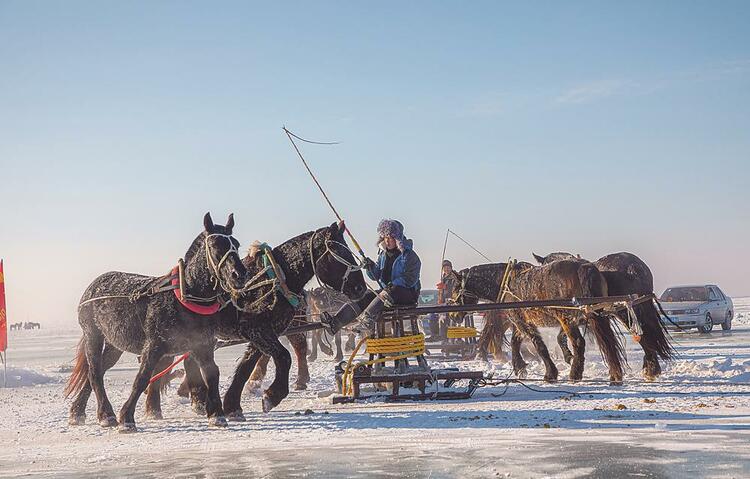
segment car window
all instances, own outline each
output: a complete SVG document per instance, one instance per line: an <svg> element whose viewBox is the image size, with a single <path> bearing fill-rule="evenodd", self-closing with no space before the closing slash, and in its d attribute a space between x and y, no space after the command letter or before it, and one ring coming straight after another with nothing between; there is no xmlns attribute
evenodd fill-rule
<svg viewBox="0 0 750 479"><path fill-rule="evenodd" d="M725 298L723 294L718 287L713 287L709 288L714 292L715 295L717 300L724 300Z"/></svg>
<svg viewBox="0 0 750 479"><path fill-rule="evenodd" d="M714 301L718 299L713 289L714 288L709 288L709 290L708 297L710 301Z"/></svg>
<svg viewBox="0 0 750 479"><path fill-rule="evenodd" d="M708 301L708 295L707 288L703 287L676 287L674 288L669 288L661 295L660 300L666 302L699 301Z"/></svg>

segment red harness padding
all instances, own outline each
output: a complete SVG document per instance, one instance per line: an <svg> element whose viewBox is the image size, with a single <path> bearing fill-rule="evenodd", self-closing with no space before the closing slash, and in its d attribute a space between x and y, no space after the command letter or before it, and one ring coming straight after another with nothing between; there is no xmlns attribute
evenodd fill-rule
<svg viewBox="0 0 750 479"><path fill-rule="evenodd" d="M216 313L221 309L221 305L218 301L208 305L202 305L190 302L183 299L179 285L179 278L178 267L175 267L171 272L172 279L171 284L178 287L174 291L174 293L179 302L187 309L192 312L201 315L211 315Z"/></svg>
<svg viewBox="0 0 750 479"><path fill-rule="evenodd" d="M169 366L165 369L154 376L149 380L149 384L151 384L158 380L169 373L172 369L189 356L189 351L180 356Z"/></svg>

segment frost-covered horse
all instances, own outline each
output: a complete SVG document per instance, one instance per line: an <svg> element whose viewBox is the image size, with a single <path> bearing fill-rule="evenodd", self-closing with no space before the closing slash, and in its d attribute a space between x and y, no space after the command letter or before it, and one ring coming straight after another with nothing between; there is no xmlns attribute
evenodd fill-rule
<svg viewBox="0 0 750 479"><path fill-rule="evenodd" d="M280 343L279 338L294 320L296 308L287 298L288 294L277 290L273 308L254 313L241 311L237 323L223 323L216 333L218 338L226 341L243 340L248 341L248 347L243 357L237 365L230 385L224 396L224 408L227 418L240 421L244 420L240 401L243 388L258 361L263 354L269 355L274 361L276 374L273 382L263 395L262 406L265 413L280 403L289 393L289 373L291 365L290 352ZM359 265L345 243L343 223L334 223L330 226L296 236L272 249L272 255L283 273L288 293L298 297L302 295L304 286L314 277L326 286L343 293L355 302L351 307L360 308L371 299ZM192 361L185 361L186 376L195 408L200 409L205 397L205 386ZM262 268L258 257L248 255L242 260L250 276L256 274Z"/></svg>
<svg viewBox="0 0 750 479"><path fill-rule="evenodd" d="M467 299L473 301L482 300L495 302L500 298L501 284L507 268L509 273L504 301L557 299L577 297L598 297L607 296L607 283L595 266L587 261L576 259L568 259L537 267L527 263L510 264L500 263L479 265L453 273L460 287L454 290L452 301L462 303ZM612 328L609 318L596 312L582 313L556 309L532 308L534 309L508 310L508 316L514 327L511 343L514 370L517 374L524 375L526 365L520 353L522 336L528 337L545 365L546 371L544 379L551 382L557 379L558 371L551 359L547 348L536 326L561 326L574 348L570 374L570 380L580 380L583 376L585 340L577 326L582 319L594 334L598 346L609 369L611 382L618 385L623 380L623 365L626 361L623 345Z"/></svg>
<svg viewBox="0 0 750 479"><path fill-rule="evenodd" d="M111 427L119 424L122 431L135 431L135 406L159 362L166 356L189 352L205 378L207 386L206 410L211 426L226 426L218 389L219 371L214 361L214 332L220 319L226 324L236 321L237 313L232 305L220 310L218 301L229 302L231 292L242 290L246 279L246 269L237 253L238 241L231 236L234 223L232 214L225 226L214 225L208 212L204 218L204 230L193 241L184 258L184 286L180 295L167 276L158 278L123 272L107 272L92 282L82 296L78 312L83 337L79 345L75 366L66 388L66 395L77 394L71 406L69 424L84 424L86 403L93 388L98 403L97 416L100 426ZM116 363L124 351L140 355L140 366L130 394L116 418L105 391L103 379L104 373Z"/></svg>
<svg viewBox="0 0 750 479"><path fill-rule="evenodd" d="M675 352L665 328L661 322L659 313L653 301L646 301L633 306L637 325L632 324L626 310L618 311L616 315L619 319L637 338L644 352L643 372L645 379L652 380L661 374L660 358L668 362L674 357ZM648 266L642 260L632 253L622 252L605 256L593 263L606 279L609 295L653 295L653 276ZM571 253L552 253L544 257L534 254L534 258L541 264L547 264L558 260L575 258ZM558 343L566 359L570 355L565 334L561 331L558 337ZM637 331L639 325L641 331Z"/></svg>

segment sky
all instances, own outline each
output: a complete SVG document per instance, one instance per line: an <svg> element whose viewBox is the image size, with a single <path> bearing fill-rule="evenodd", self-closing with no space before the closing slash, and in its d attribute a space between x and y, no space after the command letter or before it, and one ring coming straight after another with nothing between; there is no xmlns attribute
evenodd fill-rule
<svg viewBox="0 0 750 479"><path fill-rule="evenodd" d="M311 166L368 255L375 256L376 224L384 217L401 219L423 262L423 288L436 284L446 229L450 228L491 258L530 260L532 252L571 251L592 260L619 250L635 253L652 268L658 292L673 284L716 283L729 295L750 295L748 239L750 228L750 3L746 2L204 2L49 2L0 0L0 257L4 258L9 320L75 325L77 303L87 284L110 269L156 275L167 273L201 230L203 213L211 211L216 223L235 213L235 236L246 246L256 238L274 245L335 220L282 132L283 125L301 136L320 141L340 141L336 146L299 145ZM453 237L445 254L459 269L486 261Z"/></svg>

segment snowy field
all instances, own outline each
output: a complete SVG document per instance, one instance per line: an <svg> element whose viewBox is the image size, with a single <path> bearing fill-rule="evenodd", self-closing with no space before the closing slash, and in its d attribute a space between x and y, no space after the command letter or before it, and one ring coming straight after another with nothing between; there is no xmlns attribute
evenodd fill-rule
<svg viewBox="0 0 750 479"><path fill-rule="evenodd" d="M532 380L542 376L542 367L532 362L529 378L534 391L513 383L501 397L504 387L482 388L471 400L390 404L377 401L353 405L331 405L334 362L323 359L311 364L312 380L308 391L294 392L274 411L263 415L258 396L245 397L243 404L248 422L231 424L227 430L208 429L206 419L197 417L172 388L164 400L164 421L154 421L138 416L140 433L125 436L94 424L76 427L67 426L68 403L61 394L79 330L10 332L8 389L0 389L0 477L30 476L39 477L350 477L750 477L750 298L737 298L733 332L714 330L711 334L679 333L673 335L681 357L667 367L660 381L641 383L640 368L642 355L637 345L627 345L631 369L622 388L598 383L544 385ZM108 393L116 410L121 406L137 368L135 357L127 354L107 376ZM594 347L588 349L585 379L605 380L608 374ZM508 376L508 363L452 362L443 365L494 372L496 377ZM241 346L217 352L225 388ZM88 411L89 420L94 417L95 400L91 399ZM558 356L562 379L568 368Z"/></svg>

